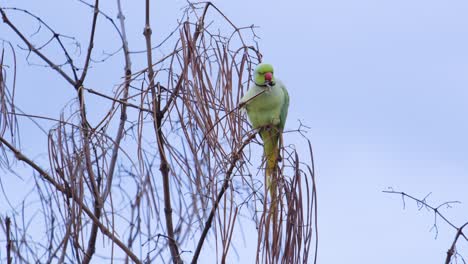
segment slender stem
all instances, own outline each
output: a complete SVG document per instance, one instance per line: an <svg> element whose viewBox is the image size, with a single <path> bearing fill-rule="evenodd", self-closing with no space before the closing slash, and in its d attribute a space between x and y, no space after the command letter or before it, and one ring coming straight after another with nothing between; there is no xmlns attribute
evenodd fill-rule
<svg viewBox="0 0 468 264"><path fill-rule="evenodd" d="M120 1L118 1L119 14L118 17L119 17L122 31L122 44L124 52L125 66L124 70L125 72L125 81L123 89L123 100L122 98L120 121L116 137L114 141L114 145L112 153L111 158L107 180L106 187L101 198L104 202L110 192L112 185L112 181L115 169L117 163L117 159L121 141L124 135L125 123L127 119L127 101L131 79L132 72L131 69L131 60L130 60L128 43L125 30L124 17L121 10Z"/></svg>
<svg viewBox="0 0 468 264"><path fill-rule="evenodd" d="M95 35L97 19L99 11L99 0L96 0L94 6L94 11L92 25L88 47L84 68L81 77L76 85L77 86L79 101L80 99L80 108L82 120L83 127L88 128L86 117L83 92L81 88L84 81L85 80L91 59L92 50L94 45L94 35ZM90 262L95 252L95 246L98 232L99 228L97 222L94 222L92 225L87 247L83 261L86 264ZM82 132L85 142L84 146L87 166L88 173L90 177L91 183L93 186L94 182L93 172L90 155L89 148L89 136L88 129L82 130ZM93 213L95 217L99 220L102 213L102 203L98 194L99 188L95 187L94 196L94 208Z"/></svg>
<svg viewBox="0 0 468 264"><path fill-rule="evenodd" d="M151 32L150 21L150 1L146 0L145 20L144 35L146 40L147 56L148 71L149 85L152 97L153 117L153 125L156 133L158 148L160 159L160 170L162 175L164 198L164 208L166 223L168 242L173 262L178 264L183 262L180 256L178 247L175 239L172 215L171 196L170 191L169 164L165 152L163 134L161 127L164 114L160 110L160 101L156 92L154 78L155 78L152 66Z"/></svg>
<svg viewBox="0 0 468 264"><path fill-rule="evenodd" d="M220 192L219 192L207 219L196 249L191 263L196 264L198 260L203 245L209 230L210 230L213 220L215 214L218 208L222 198L224 194L230 185L231 179L232 174L237 162L242 156L242 152L245 147L255 138L256 133L252 133L243 143L239 149L235 153L228 169L225 176Z"/></svg>
<svg viewBox="0 0 468 264"><path fill-rule="evenodd" d="M11 249L12 243L10 236L10 229L11 221L9 217L6 217L5 221L6 227L6 241L7 259L7 263L10 264L12 263L11 253Z"/></svg>

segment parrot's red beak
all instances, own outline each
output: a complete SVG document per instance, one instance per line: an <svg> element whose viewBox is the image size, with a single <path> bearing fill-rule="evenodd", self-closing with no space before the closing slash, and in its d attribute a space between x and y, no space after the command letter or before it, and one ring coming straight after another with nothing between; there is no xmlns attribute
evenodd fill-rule
<svg viewBox="0 0 468 264"><path fill-rule="evenodd" d="M265 81L269 83L271 83L272 79L272 73L270 72L266 72L264 76L265 76Z"/></svg>

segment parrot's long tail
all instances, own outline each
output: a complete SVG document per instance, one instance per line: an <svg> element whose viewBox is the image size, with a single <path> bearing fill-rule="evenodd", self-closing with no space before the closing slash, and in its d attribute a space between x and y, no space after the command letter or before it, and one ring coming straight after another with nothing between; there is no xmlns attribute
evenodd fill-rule
<svg viewBox="0 0 468 264"><path fill-rule="evenodd" d="M266 177L267 187L270 192L272 205L276 203L277 179L278 175L277 174L277 166L279 150L279 143L280 131L274 127L269 129L261 129L260 134L264 143L264 153L266 160Z"/></svg>

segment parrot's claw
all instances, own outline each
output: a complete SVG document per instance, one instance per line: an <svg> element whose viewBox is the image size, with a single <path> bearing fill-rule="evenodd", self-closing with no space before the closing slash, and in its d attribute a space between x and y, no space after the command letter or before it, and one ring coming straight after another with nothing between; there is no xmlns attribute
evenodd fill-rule
<svg viewBox="0 0 468 264"><path fill-rule="evenodd" d="M265 131L269 131L273 128L272 127L271 125L265 125L260 128L263 129Z"/></svg>
<svg viewBox="0 0 468 264"><path fill-rule="evenodd" d="M278 162L282 162L282 158L280 154L278 152L277 161Z"/></svg>
<svg viewBox="0 0 468 264"><path fill-rule="evenodd" d="M269 124L262 127L262 128L267 131L274 131L274 132L278 131L278 129L275 124ZM275 121L275 119L272 120Z"/></svg>

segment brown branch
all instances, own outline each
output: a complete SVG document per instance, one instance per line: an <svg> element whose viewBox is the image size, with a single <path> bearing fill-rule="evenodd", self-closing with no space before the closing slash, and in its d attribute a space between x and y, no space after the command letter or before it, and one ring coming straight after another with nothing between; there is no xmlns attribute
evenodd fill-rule
<svg viewBox="0 0 468 264"><path fill-rule="evenodd" d="M121 112L119 125L116 137L114 141L114 147L112 151L111 157L111 161L109 167L109 172L107 178L106 188L103 193L101 197L102 201L105 201L111 189L114 172L116 166L120 143L124 135L125 123L127 119L127 101L131 79L132 72L131 69L131 60L130 60L128 43L125 31L125 25L123 19L123 15L121 10L120 1L118 1L119 15L122 31L122 44L124 52L125 68L124 67L125 80L123 90L123 96L121 108Z"/></svg>
<svg viewBox="0 0 468 264"><path fill-rule="evenodd" d="M162 175L163 185L165 214L166 220L166 226L169 246L173 262L178 264L183 262L180 256L178 246L174 234L174 229L172 215L172 211L170 189L169 168L169 164L165 153L163 132L161 128L164 111L160 112L161 103L158 97L161 91L160 88L157 95L155 88L154 73L152 63L151 37L152 31L150 25L150 1L146 0L144 34L146 42L148 71L149 85L152 97L153 117L153 124L156 135L160 159L160 170Z"/></svg>
<svg viewBox="0 0 468 264"><path fill-rule="evenodd" d="M82 115L82 125L87 124L85 112L83 92L81 88L86 77L89 66L91 59L92 50L94 45L94 37L96 29L96 24L99 11L99 0L96 0L94 6L94 11L92 25L88 47L87 56L86 54L85 65L81 77L76 85L78 90L78 94L80 101L80 107ZM95 246L97 237L98 227L97 223L93 223L88 241L88 244L83 263L88 264L91 260L95 252ZM104 200L99 200L100 197L96 195L94 198L94 214L98 220L100 218L103 207ZM89 164L89 148L88 133L86 129L83 134L85 138L85 147L86 163ZM91 184L93 184L92 169L90 165L87 165L88 173L91 178ZM87 128L90 126L83 126ZM98 191L96 187L96 192ZM118 151L118 145L117 148Z"/></svg>
<svg viewBox="0 0 468 264"><path fill-rule="evenodd" d="M102 210L100 206L99 199L95 198L94 205L93 216L96 220L97 221L93 221L90 233L88 240L88 243L84 258L82 262L83 263L90 263L91 260L95 252L95 247L98 231L101 224L100 219L102 212Z"/></svg>
<svg viewBox="0 0 468 264"><path fill-rule="evenodd" d="M92 131L90 126L87 120L86 114L86 110L82 86L80 86L77 91L80 104L79 108L81 120L80 130L84 144L83 143L85 165L87 173L89 178L88 180L91 186L91 189L94 201L94 216L96 217L97 221L93 223L90 233L90 237L88 241L88 248L86 252L83 262L88 264L95 250L95 241L97 237L98 225L101 214L101 210L103 207L103 201L100 200L99 190L100 182L95 175L93 168L94 163L91 159L91 152L90 147L92 143L90 140L90 136Z"/></svg>
<svg viewBox="0 0 468 264"><path fill-rule="evenodd" d="M315 237L314 264L317 264L318 250L319 239L318 232L318 208L317 203L318 205L317 198L317 187L315 179L315 164L313 156L312 144L311 143L309 139L308 142L311 161L311 166L310 164L309 170L312 176L313 194L312 192L313 198L315 202L314 210L315 226L314 224L315 230Z"/></svg>
<svg viewBox="0 0 468 264"><path fill-rule="evenodd" d="M232 174L238 160L240 160L243 149L255 138L256 133L252 133L243 143L239 149L232 155L232 161L230 162L230 166L227 171L220 191L217 196L209 215L205 223L205 225L199 240L191 262L192 264L196 264L198 260L203 245L209 230L210 230L214 216L218 208L222 198L224 194L230 185L231 179Z"/></svg>

